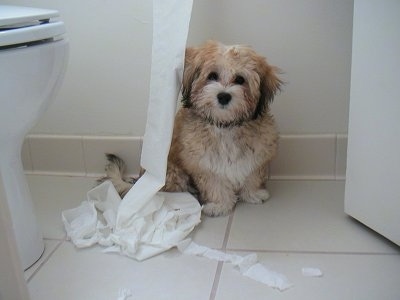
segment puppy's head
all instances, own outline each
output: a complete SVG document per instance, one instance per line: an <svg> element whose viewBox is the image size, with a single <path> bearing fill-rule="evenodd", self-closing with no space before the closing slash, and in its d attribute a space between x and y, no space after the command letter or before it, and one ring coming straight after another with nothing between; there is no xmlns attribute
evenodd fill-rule
<svg viewBox="0 0 400 300"><path fill-rule="evenodd" d="M222 127L227 127L241 124L246 121L256 119L263 115L268 108L268 104L272 101L275 95L280 89L282 82L277 75L278 69L268 64L265 59L246 46L226 46L218 42L210 41L203 46L196 48L187 48L186 53L182 90L184 107L193 109L196 114L210 123Z"/></svg>

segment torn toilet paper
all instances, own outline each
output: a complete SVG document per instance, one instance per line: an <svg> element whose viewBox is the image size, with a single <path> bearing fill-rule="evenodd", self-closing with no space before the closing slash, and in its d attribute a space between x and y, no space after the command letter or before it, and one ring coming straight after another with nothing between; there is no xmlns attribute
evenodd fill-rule
<svg viewBox="0 0 400 300"><path fill-rule="evenodd" d="M182 253L190 255L202 256L211 259L224 262L227 262L238 268L241 274L252 279L265 284L273 288L283 291L293 286L286 277L285 275L276 272L268 269L258 262L257 255L253 253L246 256L241 256L233 254L229 254L202 246L196 244L189 239L187 239L178 244L177 247Z"/></svg>
<svg viewBox="0 0 400 300"><path fill-rule="evenodd" d="M108 252L118 252L138 260L143 260L165 251L173 247L187 236L200 221L201 213L201 207L194 197L186 193L159 193L143 206L136 206L131 210L132 216L128 227L116 229L116 220L121 199L110 181L106 181L88 192L87 199L79 207L68 210L62 212L62 219L68 236L77 247L88 247L97 243L103 246L109 246L103 251Z"/></svg>
<svg viewBox="0 0 400 300"><path fill-rule="evenodd" d="M185 1L173 0L153 0L153 36L150 90L147 121L142 150L141 165L146 171L121 201L110 183L105 183L95 188L88 193L88 199L77 208L63 212L62 217L67 233L73 243L79 247L86 247L97 243L101 245L111 247L105 251L116 251L139 260L145 259L168 249L186 236L200 220L201 208L196 199L188 193L176 194L163 194L158 192L165 182L167 159L172 135L174 119L181 82L186 44L192 7L192 0Z"/></svg>
<svg viewBox="0 0 400 300"><path fill-rule="evenodd" d="M308 277L322 277L323 275L322 271L320 269L316 268L304 267L306 268L302 268L302 272L303 276Z"/></svg>
<svg viewBox="0 0 400 300"><path fill-rule="evenodd" d="M118 293L118 297L117 300L127 300L131 295L132 297L132 291L129 289L124 288L120 288Z"/></svg>

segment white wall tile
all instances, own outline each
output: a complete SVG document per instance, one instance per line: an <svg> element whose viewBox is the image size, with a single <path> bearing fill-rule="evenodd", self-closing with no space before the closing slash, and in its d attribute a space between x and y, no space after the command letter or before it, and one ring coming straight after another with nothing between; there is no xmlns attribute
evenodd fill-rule
<svg viewBox="0 0 400 300"><path fill-rule="evenodd" d="M336 179L339 180L344 180L346 176L346 170L347 150L347 135L343 134L339 134L337 135L336 144Z"/></svg>
<svg viewBox="0 0 400 300"><path fill-rule="evenodd" d="M104 174L104 170L106 163L105 153L112 153L121 157L127 165L127 172L131 175L135 175L139 173L140 167L140 162L142 139L139 137L113 137L83 136L83 142L84 156L87 176L100 176Z"/></svg>
<svg viewBox="0 0 400 300"><path fill-rule="evenodd" d="M126 162L129 175L133 176L139 174L142 142L142 137L116 136L74 136L52 135L31 135L26 138L23 153L23 157L25 169L28 173L43 173L81 175L96 177L103 175L106 162L105 153L113 153L121 157ZM292 179L296 180L313 179L334 179L341 180L345 179L346 160L347 138L345 134L338 135L332 134L322 134L318 135L282 135L277 156L272 162L270 168L270 179Z"/></svg>
<svg viewBox="0 0 400 300"><path fill-rule="evenodd" d="M31 158L29 141L29 137L25 139L22 148L21 157L24 169L27 172L32 172L33 170L32 162Z"/></svg>
<svg viewBox="0 0 400 300"><path fill-rule="evenodd" d="M29 138L33 171L36 173L53 173L85 175L85 169L83 157L83 151L82 138L78 136L39 135L31 135Z"/></svg>
<svg viewBox="0 0 400 300"><path fill-rule="evenodd" d="M270 179L335 179L335 168L336 136L332 134L324 134L322 135L282 135L280 141L278 153L276 157L271 163Z"/></svg>

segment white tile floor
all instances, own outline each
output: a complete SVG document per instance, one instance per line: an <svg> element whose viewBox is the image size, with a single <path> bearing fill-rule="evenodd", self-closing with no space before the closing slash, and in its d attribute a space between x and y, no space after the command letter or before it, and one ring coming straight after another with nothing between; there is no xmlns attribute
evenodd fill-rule
<svg viewBox="0 0 400 300"><path fill-rule="evenodd" d="M45 237L46 250L42 258L32 268L25 272L32 299L83 300L117 299L119 288L130 288L134 295L127 299L183 299L187 300L208 299L305 299L309 300L318 299L400 299L400 248L394 245L344 214L343 207L344 181L270 181L269 187L272 197L268 202L262 205L239 204L232 216L219 218L205 218L192 234L194 241L203 245L242 255L251 252L256 252L261 263L270 268L286 275L294 285L291 289L281 292L242 276L232 266L202 258L182 255L175 249L141 263L118 255L101 253L101 248L77 249L66 240L59 213L64 209L75 207L84 199L87 191L93 186L94 180L90 178L66 177L55 177L31 175L28 179ZM309 278L301 276L302 267L318 267L325 273L322 278Z"/></svg>

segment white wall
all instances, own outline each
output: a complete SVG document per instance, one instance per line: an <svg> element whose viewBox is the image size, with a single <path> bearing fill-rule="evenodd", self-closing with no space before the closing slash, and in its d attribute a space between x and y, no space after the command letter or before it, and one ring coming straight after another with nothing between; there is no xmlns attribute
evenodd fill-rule
<svg viewBox="0 0 400 300"><path fill-rule="evenodd" d="M272 108L282 133L347 133L353 1L347 0L217 0L195 0L189 40L189 44L194 45L211 38L220 40L226 43L243 43L251 45L284 71L283 78L287 83L281 95L277 97ZM149 82L152 29L151 1L129 0L112 1L108 0L69 1L53 0L0 0L1 4L10 4L54 8L60 11L67 27L71 48L70 59L65 81L57 100L32 132L36 133L92 135L126 135L141 136L144 132Z"/></svg>
<svg viewBox="0 0 400 300"><path fill-rule="evenodd" d="M347 133L348 103L349 99L353 2L348 0L259 0L241 1L221 0L219 23L221 40L230 43L246 43L254 46L256 50L265 55L271 63L280 67L285 73L283 77L287 83L281 95L272 107L282 133Z"/></svg>

